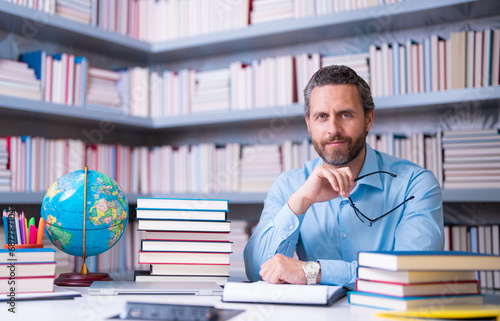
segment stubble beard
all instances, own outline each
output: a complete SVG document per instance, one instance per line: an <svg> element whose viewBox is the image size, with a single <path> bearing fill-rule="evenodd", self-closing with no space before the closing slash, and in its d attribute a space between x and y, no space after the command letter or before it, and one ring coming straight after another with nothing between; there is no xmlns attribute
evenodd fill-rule
<svg viewBox="0 0 500 321"><path fill-rule="evenodd" d="M321 140L320 142L313 140L312 143L316 151L323 160L326 163L333 166L341 166L347 164L359 156L365 145L367 133L365 129L365 134L360 136L353 141L353 139L348 137L344 137L340 135L335 135L326 139ZM334 149L331 153L327 155L325 150L325 146L332 141L342 141L346 143L343 147Z"/></svg>

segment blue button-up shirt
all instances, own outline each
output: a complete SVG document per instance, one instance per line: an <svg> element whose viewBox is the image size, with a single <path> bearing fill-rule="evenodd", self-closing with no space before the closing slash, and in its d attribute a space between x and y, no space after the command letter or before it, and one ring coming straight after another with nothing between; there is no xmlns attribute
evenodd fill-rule
<svg viewBox="0 0 500 321"><path fill-rule="evenodd" d="M435 176L428 170L422 168L411 162L374 150L366 143L366 157L359 177L377 171L386 171L396 174L395 178L385 174L375 174L359 180L350 195L357 208L368 217L373 219L391 210L411 196L415 197L393 212L377 221L370 227L362 223L356 215L347 198L339 197L330 201L313 204L303 215L295 215L290 209L287 203L289 197L303 185L316 166L323 164L321 157L305 163L303 167L284 172L277 178L267 194L260 220L244 251L246 271L249 280L254 281L262 279L259 274L261 264L279 252L291 258L296 250L299 259L305 261L319 261L321 265L321 284L348 285L355 281L357 273L357 255L359 251L389 250L444 250L442 198L441 189Z"/></svg>

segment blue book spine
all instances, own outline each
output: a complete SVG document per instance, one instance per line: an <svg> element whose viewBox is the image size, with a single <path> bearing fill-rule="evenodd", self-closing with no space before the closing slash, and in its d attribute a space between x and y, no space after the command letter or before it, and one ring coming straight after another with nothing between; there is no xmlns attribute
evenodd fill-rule
<svg viewBox="0 0 500 321"><path fill-rule="evenodd" d="M43 76L45 76L45 64L46 52L44 51L34 51L36 52L32 52L26 53L21 55L21 61L27 63L30 68L34 69L35 73L37 79L44 81Z"/></svg>
<svg viewBox="0 0 500 321"><path fill-rule="evenodd" d="M400 87L400 60L399 49L399 45L396 41L392 44L393 64L393 92L394 96L397 96L401 94Z"/></svg>
<svg viewBox="0 0 500 321"><path fill-rule="evenodd" d="M111 144L110 149L109 167L110 171L109 175L112 179L116 180L116 146Z"/></svg>
<svg viewBox="0 0 500 321"><path fill-rule="evenodd" d="M55 60L61 61L62 59L62 53L60 53L52 55L53 62Z"/></svg>
<svg viewBox="0 0 500 321"><path fill-rule="evenodd" d="M430 38L425 38L423 42L424 48L424 80L425 92L431 92L432 90L432 82L431 84L432 78L431 57L431 51Z"/></svg>
<svg viewBox="0 0 500 321"><path fill-rule="evenodd" d="M7 244L9 243L8 230L8 218L7 213L4 209L3 214L3 224L5 236L5 244Z"/></svg>
<svg viewBox="0 0 500 321"><path fill-rule="evenodd" d="M478 230L477 226L471 226L469 230L470 240L470 251L474 253L478 253L479 252L478 245ZM479 273L480 272L476 271L476 279L479 280Z"/></svg>
<svg viewBox="0 0 500 321"><path fill-rule="evenodd" d="M28 64L28 66L34 70L37 79L40 80L41 89L42 95L45 91L46 65L46 51L37 51L33 52L26 53L21 55L20 60Z"/></svg>
<svg viewBox="0 0 500 321"><path fill-rule="evenodd" d="M87 77L87 68L88 66L86 57L78 56L74 59L75 64L81 64L82 75L81 76L81 85L80 92L81 90L80 105L81 107L85 106L86 93L87 83L86 85Z"/></svg>

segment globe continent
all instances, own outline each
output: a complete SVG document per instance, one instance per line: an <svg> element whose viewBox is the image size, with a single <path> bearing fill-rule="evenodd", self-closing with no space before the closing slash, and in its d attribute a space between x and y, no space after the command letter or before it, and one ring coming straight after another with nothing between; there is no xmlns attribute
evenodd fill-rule
<svg viewBox="0 0 500 321"><path fill-rule="evenodd" d="M110 177L97 171L87 170L86 210L85 239L86 257L102 253L114 246L123 234L128 221L128 203L125 195L118 184ZM83 219L85 170L78 170L64 175L51 185L44 198L41 209L41 216L45 219L47 235L55 246L66 253L76 256L83 256Z"/></svg>

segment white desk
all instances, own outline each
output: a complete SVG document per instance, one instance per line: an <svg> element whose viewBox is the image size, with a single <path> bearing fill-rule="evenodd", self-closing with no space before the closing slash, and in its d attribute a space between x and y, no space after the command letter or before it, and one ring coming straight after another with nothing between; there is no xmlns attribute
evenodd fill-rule
<svg viewBox="0 0 500 321"><path fill-rule="evenodd" d="M295 305L252 304L224 303L220 301L220 296L144 295L98 296L87 296L87 288L69 288L81 292L84 296L71 300L16 301L16 314L8 313L8 305L2 301L0 305L0 321L18 320L29 321L96 321L105 320L118 314L122 309L127 301L142 302L150 302L203 305L212 305L218 308L246 310L230 320L243 321L259 321L270 320L275 321L284 320L289 321L293 320L320 321L332 320L355 321L382 320L373 316L377 309L349 305L346 297L328 307L299 306ZM500 296L490 296L484 302L500 304Z"/></svg>
<svg viewBox="0 0 500 321"><path fill-rule="evenodd" d="M312 320L316 321L331 320L358 320L362 321L374 320L373 313L378 310L363 307L351 306L347 303L346 297L328 307L321 307L286 305L256 304L222 303L219 296L146 295L94 296L87 295L87 288L70 288L73 290L80 291L84 296L70 300L15 301L15 314L8 312L8 305L2 301L0 305L0 321L16 320L31 321L100 321L119 314L127 301L142 302L154 302L179 304L212 305L218 308L246 310L230 320L260 321L267 320L277 321L282 320Z"/></svg>

